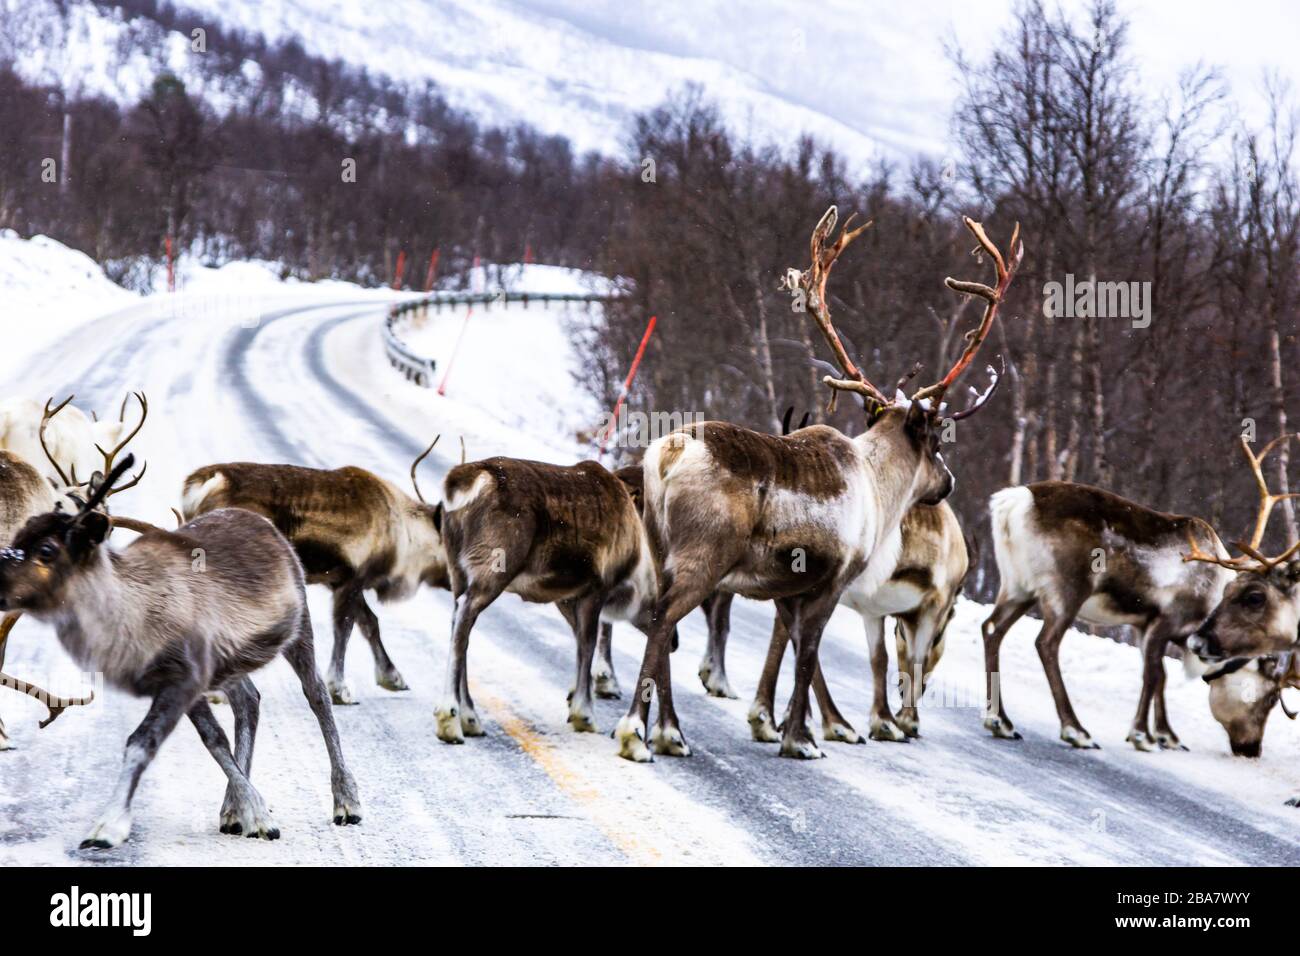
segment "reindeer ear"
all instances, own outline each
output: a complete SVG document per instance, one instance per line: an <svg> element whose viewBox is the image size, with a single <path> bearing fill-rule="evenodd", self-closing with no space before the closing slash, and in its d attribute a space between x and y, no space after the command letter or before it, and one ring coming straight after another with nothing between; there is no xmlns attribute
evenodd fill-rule
<svg viewBox="0 0 1300 956"><path fill-rule="evenodd" d="M444 510L443 503L440 502L434 507L432 520L436 531L442 534L442 529Z"/></svg>
<svg viewBox="0 0 1300 956"><path fill-rule="evenodd" d="M108 535L111 528L111 522L108 516L102 512L92 511L84 514L69 527L66 538L70 546L87 549L92 548L102 543Z"/></svg>

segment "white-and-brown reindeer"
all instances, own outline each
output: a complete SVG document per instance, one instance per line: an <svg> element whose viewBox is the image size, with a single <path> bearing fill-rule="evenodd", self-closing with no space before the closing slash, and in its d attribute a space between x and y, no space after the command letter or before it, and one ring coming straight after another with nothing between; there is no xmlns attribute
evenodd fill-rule
<svg viewBox="0 0 1300 956"><path fill-rule="evenodd" d="M574 632L577 644L577 666L568 719L575 731L596 731L592 703L592 672L601 618L626 620L645 631L659 589L655 569L630 485L592 460L569 466L498 457L456 466L449 471L444 482L442 529L454 602L446 684L435 713L438 737L446 743L463 743L464 737L484 734L469 691L466 659L470 634L479 615L505 591L530 602L555 603Z"/></svg>
<svg viewBox="0 0 1300 956"><path fill-rule="evenodd" d="M990 500L995 553L1000 576L1000 591L994 611L983 627L988 698L984 726L997 737L1019 738L1006 712L998 667L1000 643L1013 622L1036 604L1044 621L1036 644L1061 720L1061 738L1077 748L1096 747L1074 713L1061 675L1058 658L1061 641L1074 619L1105 626L1130 625L1140 630L1144 677L1137 710L1126 740L1138 749L1169 748L1186 749L1171 728L1164 698L1166 646L1183 642L1198 629L1224 597L1237 572L1251 564L1253 558L1231 558L1213 529L1200 518L1157 512L1103 490L1069 482L1050 481L997 491ZM1257 457L1244 438L1242 444L1262 499L1249 550L1259 548L1273 505L1287 497L1269 494L1261 466L1278 441L1270 442ZM1154 708L1154 736L1149 722Z"/></svg>
<svg viewBox="0 0 1300 956"><path fill-rule="evenodd" d="M308 582L326 584L333 593L334 642L327 684L334 704L356 704L344 675L346 649L355 624L370 644L378 686L396 692L409 688L382 643L378 618L366 601L365 592L371 589L383 603L409 599L421 585L444 589L450 587L440 526L441 506L425 502L416 477L417 468L437 443L437 438L411 465L410 473L415 499L385 479L358 467L323 470L290 465L234 463L210 465L193 471L184 481L181 512L185 521L220 508L240 507L265 516L291 542L304 567Z"/></svg>
<svg viewBox="0 0 1300 956"><path fill-rule="evenodd" d="M316 669L302 567L288 542L261 516L242 509L221 509L167 532L141 525L144 533L122 551L111 551L105 544L112 523L97 507L133 462L130 456L113 468L77 513L49 512L29 520L9 547L0 552L0 612L24 612L52 624L64 649L84 667L103 673L107 682L131 694L152 699L147 715L127 740L122 771L106 809L80 846L103 850L123 843L131 831L131 801L142 774L181 719L187 715L229 781L220 816L220 831L270 839L280 835L261 796L248 781L260 700L248 675L281 654L289 661L319 722L331 761L334 823L341 825L361 822L356 786L344 763L328 696ZM223 688L234 710L236 743L233 751L204 694ZM202 553L202 567L196 566L195 552Z"/></svg>
<svg viewBox="0 0 1300 956"><path fill-rule="evenodd" d="M873 701L868 735L874 740L902 741L919 736L919 703L930 678L943 653L945 632L970 565L969 550L954 512L946 501L933 506L918 503L905 514L900 527L902 544L891 576L872 591L866 590L870 582L862 576L849 583L839 601L861 615L867 638L873 678ZM755 741L778 742L781 738L773 721L776 684L790 636L779 615L775 621L762 675L748 718ZM811 684L821 713L825 740L858 743L863 739L837 708L818 663ZM888 652L885 639L885 617L893 617L902 708L895 718L888 701Z"/></svg>
<svg viewBox="0 0 1300 956"><path fill-rule="evenodd" d="M32 399L11 399L0 405L0 449L15 454L32 465L58 487L93 487L111 465L111 459L131 442L143 426L148 416L148 402L143 393L133 393L141 408L141 419L133 426L127 424L126 415L130 394L123 400L117 421L101 420L72 404L76 396L71 395L54 408L50 399L44 406Z"/></svg>
<svg viewBox="0 0 1300 956"><path fill-rule="evenodd" d="M673 705L668 650L677 623L718 589L774 602L796 646L795 684L781 747L782 755L809 758L821 755L807 728L808 696L823 627L848 584L863 574L872 592L891 575L898 555L899 526L907 510L917 503L939 504L952 490L953 479L940 454L936 425L946 391L967 368L984 341L1023 252L1015 232L1007 260L972 219L964 222L997 268L997 286L947 279L950 289L985 299L984 316L949 373L905 402L890 399L869 382L847 354L831 322L826 280L838 256L867 226L835 232L837 211L831 206L811 234L811 265L806 271L790 270L784 281L797 305L802 302L829 344L845 377L823 379L828 386L862 395L874 411L864 432L853 439L828 426L813 426L781 438L719 421L688 426L652 443L644 459L645 526L663 583L631 707L615 731L621 757L648 762L654 753L684 756L690 754ZM646 740L651 691L659 696L659 721L651 740Z"/></svg>

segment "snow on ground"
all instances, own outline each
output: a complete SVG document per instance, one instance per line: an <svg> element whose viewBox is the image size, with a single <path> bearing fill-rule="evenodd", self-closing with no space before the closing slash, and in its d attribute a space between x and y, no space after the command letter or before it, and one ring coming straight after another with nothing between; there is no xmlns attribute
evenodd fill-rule
<svg viewBox="0 0 1300 956"><path fill-rule="evenodd" d="M470 458L508 455L568 463L585 456L579 434L592 432L605 413L576 384L580 366L569 339L570 310L562 306L511 302L434 310L402 320L396 332L413 353L437 361L433 383L445 386L445 395L402 381L390 382L385 394L407 405L411 416L435 416L449 423L444 439L464 436ZM608 291L608 282L575 270L543 265L517 265L498 272L494 266L473 270L467 286L475 292L511 291L538 294L580 294ZM357 354L367 362L375 361L376 338L372 329L359 327L355 332Z"/></svg>
<svg viewBox="0 0 1300 956"><path fill-rule="evenodd" d="M90 257L45 236L37 236L27 241L8 229L0 231L0 300L4 303L0 319L0 380L7 379L19 372L23 359L92 318L138 302L138 298L113 283Z"/></svg>

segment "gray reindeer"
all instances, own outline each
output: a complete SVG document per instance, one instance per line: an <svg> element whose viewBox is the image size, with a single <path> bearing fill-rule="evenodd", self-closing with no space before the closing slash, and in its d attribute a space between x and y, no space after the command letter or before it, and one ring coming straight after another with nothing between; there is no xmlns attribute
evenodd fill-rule
<svg viewBox="0 0 1300 956"><path fill-rule="evenodd" d="M249 675L282 653L295 671L324 736L331 766L335 824L359 824L361 811L354 780L345 765L326 688L316 669L303 570L290 545L266 518L238 509L218 509L169 532L133 521L141 536L116 553L103 545L113 522L96 508L134 462L132 455L116 466L76 513L54 511L32 518L0 556L0 612L22 612L52 624L62 645L84 668L102 672L107 682L137 696L153 698L147 716L127 740L122 771L107 807L80 847L107 850L130 837L132 795L159 747L186 715L229 780L220 816L220 832L273 840L279 837L264 800L249 781L260 699ZM204 694L215 688L225 690L235 715L234 753Z"/></svg>

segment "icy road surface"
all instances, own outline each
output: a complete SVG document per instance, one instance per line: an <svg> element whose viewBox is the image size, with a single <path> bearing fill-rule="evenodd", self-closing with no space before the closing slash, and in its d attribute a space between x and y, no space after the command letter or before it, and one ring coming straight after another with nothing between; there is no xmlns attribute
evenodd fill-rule
<svg viewBox="0 0 1300 956"><path fill-rule="evenodd" d="M922 739L906 744L824 745L829 758L809 763L778 759L775 746L751 742L745 718L770 629L769 607L736 601L728 672L742 700L708 699L695 674L706 636L698 613L687 620L673 665L682 726L695 756L636 765L618 759L608 735L574 734L564 721L574 659L572 639L556 612L506 596L481 617L471 642L470 677L488 736L448 747L433 735L432 707L441 685L449 623L449 595L425 592L406 604L378 608L388 649L413 690L394 694L374 686L368 648L358 635L350 644L347 676L360 705L335 709L346 755L361 789L366 818L359 828L331 826L327 761L318 728L287 665L280 660L255 676L264 701L252 779L269 802L284 837L270 844L217 833L224 778L186 722L163 747L137 793L131 841L113 852L78 852L77 846L115 780L124 741L147 705L109 690L92 707L68 712L44 732L35 727L44 709L11 693L0 695L0 707L17 749L0 755L0 864L809 864L1300 864L1300 812L1281 805L1300 780L1295 728L1275 714L1260 762L1233 759L1205 703L1205 687L1170 668L1173 723L1193 752L1139 754L1122 743L1140 681L1137 652L1098 638L1071 634L1062 663L1078 712L1104 750L1084 753L1064 747L1032 643L1036 622L1023 620L1004 644L1008 709L1026 739L995 741L979 728L981 607L962 602L934 690L946 699L922 708ZM303 290L239 307L196 301L160 308L158 298L101 320L38 354L6 393L76 395L80 406L114 411L126 389L146 389L154 409L135 451L151 465L144 484L115 501L117 511L167 525L185 473L209 462L249 459L321 466L362 465L403 483L411 459L440 431L445 435L424 475L427 491L460 452L455 436L466 431L472 458L504 453L562 459L537 431L510 432L454 400L413 388L389 371L378 343L384 296ZM866 730L870 683L860 623L841 609L823 645L823 664L840 705L862 732ZM86 686L46 627L24 620L13 633L6 670L68 694ZM467 342L510 388L509 362L539 360L527 342L482 336ZM623 626L616 631L615 662L626 689L635 677L643 641ZM327 591L311 589L321 669L331 643ZM625 704L596 701L601 730L612 729ZM472 375L473 357L455 374Z"/></svg>

